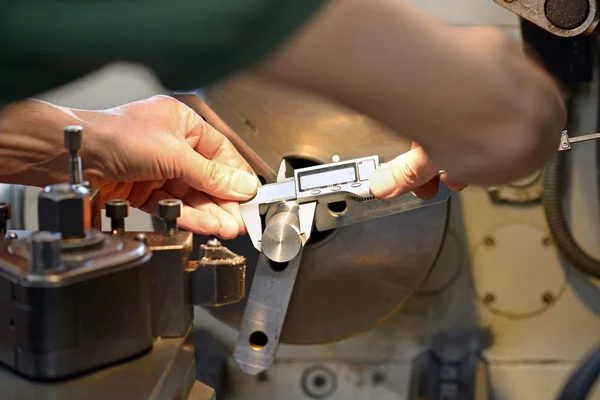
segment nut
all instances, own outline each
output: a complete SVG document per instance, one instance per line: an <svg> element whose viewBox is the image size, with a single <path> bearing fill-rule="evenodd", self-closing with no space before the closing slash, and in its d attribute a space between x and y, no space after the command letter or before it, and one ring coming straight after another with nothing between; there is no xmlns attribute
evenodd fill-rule
<svg viewBox="0 0 600 400"><path fill-rule="evenodd" d="M91 228L92 209L91 208L91 192L85 186L65 184L48 185L40 194L38 198L38 208L39 230L60 233L63 239L78 238L82 238Z"/></svg>

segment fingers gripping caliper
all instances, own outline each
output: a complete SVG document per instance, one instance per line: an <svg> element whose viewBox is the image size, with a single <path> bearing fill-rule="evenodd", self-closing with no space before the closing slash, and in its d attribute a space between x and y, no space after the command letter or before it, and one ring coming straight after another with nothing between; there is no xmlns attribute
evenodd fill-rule
<svg viewBox="0 0 600 400"><path fill-rule="evenodd" d="M287 177L286 161L282 161L277 177L277 182L261 186L253 199L241 205L241 213L254 247L261 252L248 298L237 343L234 352L234 358L245 373L256 374L266 369L273 361L304 249L311 236L312 230L324 231L445 202L449 199L450 190L442 184L436 197L429 200L422 200L411 194L388 200L376 200L370 192L370 178L379 166L379 156L372 156L343 161L334 155L332 163L294 170L292 177Z"/></svg>

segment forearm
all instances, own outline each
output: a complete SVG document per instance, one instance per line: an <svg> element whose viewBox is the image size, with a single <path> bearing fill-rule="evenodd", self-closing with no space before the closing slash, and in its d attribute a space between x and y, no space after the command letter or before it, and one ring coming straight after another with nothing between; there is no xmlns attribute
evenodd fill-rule
<svg viewBox="0 0 600 400"><path fill-rule="evenodd" d="M419 142L441 169L446 169L454 178L470 182L488 184L522 176L541 166L556 149L564 118L564 112L557 88L549 77L523 57L514 45L494 32L482 30L478 33L487 36L473 40L475 34L466 29L443 25L401 1L383 0L333 0L328 7L286 45L265 62L259 71L270 77L321 93L379 120L409 138Z"/></svg>
<svg viewBox="0 0 600 400"><path fill-rule="evenodd" d="M0 110L0 159L2 163L0 170L0 182L42 187L57 182L63 182L68 180L68 171L67 167L68 153L64 148L63 130L66 125L87 125L77 114L81 111L55 106L45 102L34 100L27 100L12 104ZM87 172L94 170L93 160L85 156L96 141L93 133L84 130L84 142L82 154Z"/></svg>

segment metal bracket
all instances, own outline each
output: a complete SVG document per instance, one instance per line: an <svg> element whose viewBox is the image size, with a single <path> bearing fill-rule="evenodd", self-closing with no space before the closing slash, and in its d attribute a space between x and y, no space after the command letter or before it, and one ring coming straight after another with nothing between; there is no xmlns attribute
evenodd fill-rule
<svg viewBox="0 0 600 400"><path fill-rule="evenodd" d="M281 332L303 254L304 248L302 247L297 256L287 263L275 263L269 260L264 254L260 255L241 324L240 331L233 355L235 360L245 373L255 375L267 369L273 362L278 346Z"/></svg>

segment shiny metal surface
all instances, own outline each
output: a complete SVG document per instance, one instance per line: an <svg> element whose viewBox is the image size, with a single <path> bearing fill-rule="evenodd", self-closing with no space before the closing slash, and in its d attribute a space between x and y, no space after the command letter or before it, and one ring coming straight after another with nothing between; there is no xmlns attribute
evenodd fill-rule
<svg viewBox="0 0 600 400"><path fill-rule="evenodd" d="M442 202L425 208L359 224L344 227L324 234L313 232L313 237L306 246L280 339L281 343L319 343L339 340L369 329L395 312L410 298L428 274L435 260L445 234L448 212L448 202ZM248 147L275 172L284 158L291 164L311 165L330 162L333 155L339 155L342 160L363 157L366 153L379 155L381 162L385 162L410 149L410 143L394 132L362 115L312 96L269 84L255 77L242 76L209 89L202 95L206 102L244 142L243 146ZM240 327L245 302L211 310L214 316L234 326ZM235 251L249 259L256 258L256 252L247 236L235 240L246 248L245 252ZM247 268L247 282L251 283L255 268L249 261Z"/></svg>
<svg viewBox="0 0 600 400"><path fill-rule="evenodd" d="M0 366L0 393L3 400L22 400L26 399L47 400L59 399L64 400L104 400L108 399L147 400L187 399L189 394L195 394L194 400L211 400L214 392L200 384L192 391L195 380L195 368L193 335L189 333L184 338L162 339L156 341L151 351L139 357L124 363L70 380L51 384L27 380Z"/></svg>
<svg viewBox="0 0 600 400"><path fill-rule="evenodd" d="M245 273L246 269L245 258L234 253L225 247L217 240L213 239L201 245L202 257L197 261L189 261L185 271L188 275L190 304L214 307L222 306L241 301L245 296L245 288L246 284Z"/></svg>
<svg viewBox="0 0 600 400"><path fill-rule="evenodd" d="M41 273L58 268L62 265L61 251L59 242L61 238L60 233L56 233L41 231L37 231L29 238L30 248L31 271Z"/></svg>
<svg viewBox="0 0 600 400"><path fill-rule="evenodd" d="M598 25L597 10L597 5L595 0L588 0L587 16L580 25L570 29L562 29L551 22L546 11L546 0L520 0L516 1L498 0L493 1L517 15L550 32L555 35L562 37L573 37L579 35L590 35Z"/></svg>
<svg viewBox="0 0 600 400"><path fill-rule="evenodd" d="M271 261L262 253L259 258L243 317L237 342L234 349L233 357L243 371L253 376L267 369L273 362L276 354L285 320L289 302L293 292L298 271L302 260L303 249L301 246L298 253L290 262L278 263Z"/></svg>
<svg viewBox="0 0 600 400"><path fill-rule="evenodd" d="M281 263L290 261L298 254L302 246L299 216L299 206L294 202L287 202L273 205L270 209L266 217L266 226L262 238L262 251L270 260Z"/></svg>
<svg viewBox="0 0 600 400"><path fill-rule="evenodd" d="M64 286L94 277L105 275L133 267L148 260L152 256L145 244L130 240L123 240L119 237L106 236L100 246L88 251L74 251L63 256L63 261L67 268L51 274L42 275L33 273L29 270L29 260L30 254L28 250L27 239L19 234L19 239L4 243L0 242L0 274L5 274L19 278L21 285L35 287L53 287ZM76 268L84 264L86 268Z"/></svg>

